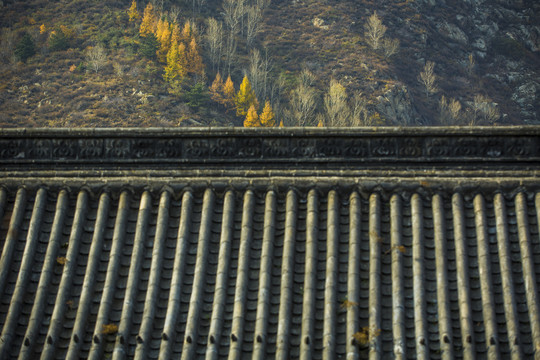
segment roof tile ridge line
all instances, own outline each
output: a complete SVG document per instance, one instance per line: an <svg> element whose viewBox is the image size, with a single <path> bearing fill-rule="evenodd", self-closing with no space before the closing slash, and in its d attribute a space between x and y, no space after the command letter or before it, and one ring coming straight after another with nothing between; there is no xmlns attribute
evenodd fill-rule
<svg viewBox="0 0 540 360"><path fill-rule="evenodd" d="M319 218L318 214L319 198L318 191L312 188L307 195L306 235L305 261L304 282L304 288L302 312L301 342L300 345L300 359L305 360L313 359L312 352L314 341L315 299L318 249L317 245L318 239L318 224Z"/></svg>
<svg viewBox="0 0 540 360"><path fill-rule="evenodd" d="M514 287L512 275L512 268L509 244L506 207L505 199L501 193L496 193L494 199L494 205L496 221L498 250L501 273L502 291L507 332L511 356L513 360L517 360L522 358L521 349L519 345L519 324L517 310L514 295Z"/></svg>
<svg viewBox="0 0 540 360"><path fill-rule="evenodd" d="M162 336L162 341L160 346L159 357L165 359L169 358L171 353L176 333L175 329L177 321L181 299L183 280L183 275L185 266L187 247L189 241L190 229L193 201L193 195L191 191L185 191L182 196L181 205L181 214L177 237L172 277L171 282L171 286Z"/></svg>
<svg viewBox="0 0 540 360"><path fill-rule="evenodd" d="M477 252L480 279L482 303L482 308L485 331L486 339L486 346L488 357L495 359L499 357L498 343L497 338L497 325L495 315L491 273L490 254L488 246L489 240L488 240L485 209L485 201L482 195L478 194L474 198L473 202L474 204L475 222L478 253Z"/></svg>
<svg viewBox="0 0 540 360"><path fill-rule="evenodd" d="M392 296L393 342L393 348L395 359L407 359L406 350L405 319L404 285L403 276L403 254L404 252L402 234L402 218L403 214L402 209L402 199L399 194L395 194L390 198L391 244L391 258Z"/></svg>
<svg viewBox="0 0 540 360"><path fill-rule="evenodd" d="M294 247L296 228L297 217L298 199L297 191L294 189L290 189L287 194L286 203L286 219L282 261L280 296L280 302L278 320L278 325L276 341L276 360L286 360L290 357L288 355L289 349L289 334L292 306L292 292L294 252Z"/></svg>
<svg viewBox="0 0 540 360"><path fill-rule="evenodd" d="M265 347L267 342L268 320L271 292L271 274L273 254L273 245L275 240L276 208L277 199L275 190L271 189L266 193L265 206L263 240L261 254L261 259L258 294L258 299L255 328L255 338L253 359L262 360L266 359Z"/></svg>
<svg viewBox="0 0 540 360"><path fill-rule="evenodd" d="M254 194L252 190L247 190L244 195L243 209L241 231L240 244L238 256L238 264L234 300L234 306L231 330L231 342L230 346L229 359L240 359L242 355L242 347L244 331L243 327L246 304L246 290L249 279L249 269L250 251L253 234L253 217L255 198Z"/></svg>
<svg viewBox="0 0 540 360"><path fill-rule="evenodd" d="M118 276L118 271L120 259L122 255L122 249L124 242L126 226L129 208L130 194L124 189L120 195L114 227L114 231L112 241L112 246L109 257L109 262L107 268L106 277L96 322L94 329L94 334L92 344L88 358L98 360L102 358L102 340L104 327L109 318L113 295L116 289L116 283Z"/></svg>
<svg viewBox="0 0 540 360"><path fill-rule="evenodd" d="M4 294L5 287L9 271L7 271L10 267L15 246L20 225L26 209L27 194L26 189L21 187L17 192L8 231L0 259L0 277L0 293Z"/></svg>
<svg viewBox="0 0 540 360"><path fill-rule="evenodd" d="M20 267L18 273L14 291L11 300L0 339L0 358L8 358L8 354L11 349L11 344L19 319L22 304L29 278L32 272L32 267L34 260L34 255L41 225L45 206L47 193L44 188L40 188L37 192L33 208L25 245ZM2 272L8 272L8 268L2 268Z"/></svg>
<svg viewBox="0 0 540 360"><path fill-rule="evenodd" d="M452 197L452 211L454 236L457 279L457 285L459 309L459 314L463 352L463 356L465 360L472 360L476 359L475 350L474 330L472 320L471 302L469 294L470 293L469 276L469 265L468 261L466 236L463 197L460 193L455 193Z"/></svg>
<svg viewBox="0 0 540 360"><path fill-rule="evenodd" d="M103 242L104 232L107 222L110 200L109 194L105 192L100 195L96 221L94 226L94 230L83 283L73 330L67 354L65 359L75 359L79 357L78 353L81 345L82 340L87 330L87 321L90 310L90 306L92 301L94 285L96 278L97 269L99 265L101 251Z"/></svg>
<svg viewBox="0 0 540 360"><path fill-rule="evenodd" d="M225 192L223 208L223 217L221 227L221 231L219 252L213 303L212 308L212 314L208 338L208 344L206 352L206 359L218 359L219 346L224 318L223 315L225 306L224 305L227 293L228 268L230 259L231 245L234 229L234 220L235 198L234 191L230 189Z"/></svg>
<svg viewBox="0 0 540 360"><path fill-rule="evenodd" d="M424 238L423 205L422 197L418 194L414 193L411 198L412 232L413 242L412 246L413 282L415 330L416 341L415 342L417 359L424 360L429 358L429 351L426 322L425 316L426 312L425 293Z"/></svg>
<svg viewBox="0 0 540 360"><path fill-rule="evenodd" d="M381 245L382 241L380 224L381 218L381 202L379 193L372 193L369 199L369 240L370 244L369 248L370 254L369 259L369 307L370 311L369 316L369 359L372 360L380 359L381 355L381 339L380 337L381 325Z"/></svg>
<svg viewBox="0 0 540 360"><path fill-rule="evenodd" d="M146 359L146 355L147 345L151 336L155 314L161 276L161 272L163 264L163 251L165 239L167 235L170 202L171 194L166 190L161 192L158 210L156 229L154 237L150 273L146 293L141 325L138 334L136 338L137 342L134 359Z"/></svg>
<svg viewBox="0 0 540 360"><path fill-rule="evenodd" d="M361 197L356 189L349 195L349 248L347 288L347 324L346 337L347 341L346 346L347 356L345 357L349 360L358 360L359 356L358 345L353 335L359 331L359 314L360 292L360 255L361 233Z"/></svg>
<svg viewBox="0 0 540 360"><path fill-rule="evenodd" d="M196 261L195 266L195 270L187 317L184 340L181 358L188 360L194 358L194 351L197 344L198 329L201 304L204 291L205 280L209 244L212 233L211 228L214 211L215 195L213 189L207 188L204 192L200 227L198 240Z"/></svg>
<svg viewBox="0 0 540 360"><path fill-rule="evenodd" d="M439 194L435 194L432 198L432 205L435 251L435 260L437 279L437 307L439 323L439 333L441 353L441 358L450 360L454 358L453 353L453 349L452 320L450 312L450 300L448 290L448 273L447 250L445 228L445 220L443 204L443 197Z"/></svg>
<svg viewBox="0 0 540 360"><path fill-rule="evenodd" d="M2 220L5 213L7 202L7 190L4 186L0 186L0 220Z"/></svg>
<svg viewBox="0 0 540 360"><path fill-rule="evenodd" d="M519 193L516 197L516 210L521 256L528 308L532 334L533 347L536 357L540 356L540 325L539 300L538 289L535 277L534 265L531 249L531 237L527 217L527 205L525 193ZM538 205L538 193L534 198ZM537 214L538 216L538 207Z"/></svg>
<svg viewBox="0 0 540 360"><path fill-rule="evenodd" d="M121 318L115 345L113 352L113 360L117 360L124 359L126 355L125 345L128 341L127 339L130 335L130 331L134 305L139 284L139 279L142 257L145 250L145 242L149 220L152 199L149 191L145 190L142 195L140 200L134 242L125 294L122 309Z"/></svg>
<svg viewBox="0 0 540 360"><path fill-rule="evenodd" d="M327 213L327 238L326 261L325 288L324 300L325 298L323 329L323 359L331 360L336 356L335 352L336 340L336 322L337 304L336 293L338 265L338 258L339 220L339 199L336 190L330 190L328 194Z"/></svg>
<svg viewBox="0 0 540 360"><path fill-rule="evenodd" d="M58 195L54 218L45 257L44 264L41 271L37 292L22 346L21 349L19 359L23 360L27 359L31 359L32 354L31 352L37 336L39 332L38 328L41 324L45 305L55 265L58 252L60 246L59 242L62 237L62 232L64 224L68 201L68 194L66 190L61 190Z"/></svg>
<svg viewBox="0 0 540 360"><path fill-rule="evenodd" d="M63 323L67 301L72 286L73 276L76 266L76 260L79 253L79 245L80 245L82 229L86 219L88 204L88 194L84 189L78 193L74 217L70 232L70 236L68 242L68 248L66 256L66 263L64 266L52 315L44 349L42 354L41 359L51 359L54 357L56 342L60 332L63 328Z"/></svg>

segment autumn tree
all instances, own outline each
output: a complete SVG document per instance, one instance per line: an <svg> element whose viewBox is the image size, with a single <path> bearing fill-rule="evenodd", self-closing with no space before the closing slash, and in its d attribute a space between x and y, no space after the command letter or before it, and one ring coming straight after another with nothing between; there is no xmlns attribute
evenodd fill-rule
<svg viewBox="0 0 540 360"><path fill-rule="evenodd" d="M381 39L382 39L387 29L387 28L382 22L375 11L368 19L367 23L364 25L365 31L365 36L366 40L371 47L375 50L379 49Z"/></svg>
<svg viewBox="0 0 540 360"><path fill-rule="evenodd" d="M186 53L185 46L182 42L180 45L172 44L169 52L167 55L167 64L164 70L164 80L170 83L179 83L185 77L186 73Z"/></svg>
<svg viewBox="0 0 540 360"><path fill-rule="evenodd" d="M194 36L194 31L192 25L190 21L187 21L184 25L182 32L182 42L183 40L186 45L189 45L191 41Z"/></svg>
<svg viewBox="0 0 540 360"><path fill-rule="evenodd" d="M218 72L215 79L210 87L210 93L211 99L215 101L216 102L223 104L224 103L224 99L223 95L224 85L225 85L219 72Z"/></svg>
<svg viewBox="0 0 540 360"><path fill-rule="evenodd" d="M149 2L145 9L139 32L141 36L147 36L148 34L152 34L156 32L157 22L157 17L154 11L153 5Z"/></svg>
<svg viewBox="0 0 540 360"><path fill-rule="evenodd" d="M230 75L229 75L226 80L223 89L223 101L224 105L232 109L235 105L235 99L236 95L233 81L232 80Z"/></svg>
<svg viewBox="0 0 540 360"><path fill-rule="evenodd" d="M158 23L156 33L156 37L160 45L157 55L160 62L165 62L168 53L171 46L171 27L169 23L166 19L160 19Z"/></svg>
<svg viewBox="0 0 540 360"><path fill-rule="evenodd" d="M140 15L137 9L137 4L136 0L133 0L131 5L128 11L129 21L132 22L133 22L139 19L140 17Z"/></svg>
<svg viewBox="0 0 540 360"><path fill-rule="evenodd" d="M241 82L240 88L235 98L235 103L238 116L246 116L248 109L252 106L258 107L257 99L249 81L247 76L244 76L242 83Z"/></svg>
<svg viewBox="0 0 540 360"><path fill-rule="evenodd" d="M421 84L425 87L426 93L426 97L428 97L432 94L436 93L438 90L436 84L436 80L437 78L434 72L435 62L427 61L424 67L422 72L420 72L419 76L419 80Z"/></svg>
<svg viewBox="0 0 540 360"><path fill-rule="evenodd" d="M46 33L47 31L46 25L44 24L43 23L40 27L40 35L42 35Z"/></svg>
<svg viewBox="0 0 540 360"><path fill-rule="evenodd" d="M256 108L254 104L252 104L247 111L247 114L244 123L244 127L260 127L261 125L261 121L260 123Z"/></svg>
<svg viewBox="0 0 540 360"><path fill-rule="evenodd" d="M199 48L194 36L189 43L189 47L187 53L187 64L188 68L187 69L188 73L191 73L199 77L204 77L204 65L199 49Z"/></svg>
<svg viewBox="0 0 540 360"><path fill-rule="evenodd" d="M336 80L335 79L331 79L328 92L324 98L324 104L327 116L328 126L347 126L350 114L350 109L347 102L347 96L345 87Z"/></svg>
<svg viewBox="0 0 540 360"><path fill-rule="evenodd" d="M274 127L275 125L275 119L273 111L271 106L270 101L266 100L265 105L259 119L260 122L263 127Z"/></svg>

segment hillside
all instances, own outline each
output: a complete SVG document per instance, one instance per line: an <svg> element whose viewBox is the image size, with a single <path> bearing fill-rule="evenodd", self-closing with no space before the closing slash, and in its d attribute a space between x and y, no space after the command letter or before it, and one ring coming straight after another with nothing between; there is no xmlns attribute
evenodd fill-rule
<svg viewBox="0 0 540 360"><path fill-rule="evenodd" d="M333 1L327 0L253 0L193 1L153 0L154 23L145 35L140 33L147 1L136 1L136 17L131 0L102 1L62 0L51 2L43 0L0 0L0 127L38 126L97 127L135 126L228 126L317 125L324 126L472 124L538 124L540 120L540 3L530 0L501 0L486 2L478 0ZM235 93L225 91L224 85L229 74ZM214 81L218 70L222 78L220 83ZM245 74L244 92L238 95Z"/></svg>

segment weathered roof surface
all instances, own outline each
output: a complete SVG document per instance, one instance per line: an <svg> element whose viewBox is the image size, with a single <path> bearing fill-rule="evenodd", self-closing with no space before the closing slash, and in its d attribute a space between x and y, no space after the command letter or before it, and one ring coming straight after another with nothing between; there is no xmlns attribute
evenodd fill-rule
<svg viewBox="0 0 540 360"><path fill-rule="evenodd" d="M453 128L353 130L301 129L255 132L236 129L171 130L0 131L0 295L0 356L5 359L103 359L277 358L281 359L394 358L453 359L540 358L540 236L540 127L470 129Z"/></svg>

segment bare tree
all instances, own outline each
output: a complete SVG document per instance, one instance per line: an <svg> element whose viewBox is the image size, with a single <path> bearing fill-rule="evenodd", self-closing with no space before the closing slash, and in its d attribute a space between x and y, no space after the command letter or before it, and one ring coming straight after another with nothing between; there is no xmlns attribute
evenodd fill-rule
<svg viewBox="0 0 540 360"><path fill-rule="evenodd" d="M400 43L398 39L383 39L382 43L382 47L384 54L387 59L394 55L398 53Z"/></svg>
<svg viewBox="0 0 540 360"><path fill-rule="evenodd" d="M452 98L448 99L443 95L440 100L439 105L439 120L440 124L445 125L458 125L461 121L461 106L460 102Z"/></svg>
<svg viewBox="0 0 540 360"><path fill-rule="evenodd" d="M436 93L438 90L436 83L437 76L435 75L434 70L435 62L428 61L425 65L422 72L420 72L419 76L419 80L426 90L426 97L428 97L432 94Z"/></svg>
<svg viewBox="0 0 540 360"><path fill-rule="evenodd" d="M315 81L315 77L314 74L307 69L304 68L301 72L299 78L299 83L305 86L305 87L309 87L313 86Z"/></svg>
<svg viewBox="0 0 540 360"><path fill-rule="evenodd" d="M261 9L261 11L264 11L270 4L271 0L256 0L254 5Z"/></svg>
<svg viewBox="0 0 540 360"><path fill-rule="evenodd" d="M370 116L369 111L367 107L367 100L360 92L356 92L353 97L351 104L351 120L350 122L351 126L372 126L372 120Z"/></svg>
<svg viewBox="0 0 540 360"><path fill-rule="evenodd" d="M247 74L251 84L253 90L255 91L256 97L262 101L267 98L267 83L268 75L271 69L271 65L267 52L264 58L261 55L259 49L254 49L250 54L250 63Z"/></svg>
<svg viewBox="0 0 540 360"><path fill-rule="evenodd" d="M177 6L172 6L168 13L168 17L171 23L178 22L181 12L181 9Z"/></svg>
<svg viewBox="0 0 540 360"><path fill-rule="evenodd" d="M474 100L472 104L472 117L470 120L470 125L491 125L500 119L500 113L496 103L492 102L489 98L483 95L475 95Z"/></svg>
<svg viewBox="0 0 540 360"><path fill-rule="evenodd" d="M208 26L206 32L205 37L208 47L211 61L213 66L213 70L219 71L220 68L221 58L223 47L223 27L222 23L213 18L209 18L207 22Z"/></svg>
<svg viewBox="0 0 540 360"><path fill-rule="evenodd" d="M331 79L328 93L324 97L324 104L327 116L327 122L328 126L347 126L350 115L350 109L347 102L347 96L345 87L342 85L335 79Z"/></svg>
<svg viewBox="0 0 540 360"><path fill-rule="evenodd" d="M223 5L223 13L225 24L227 28L228 32L227 41L225 51L226 61L226 65L229 72L236 50L237 43L236 42L236 37L239 33L242 20L243 22L244 12L244 4L245 0L224 0Z"/></svg>
<svg viewBox="0 0 540 360"><path fill-rule="evenodd" d="M301 74L299 83L297 87L291 91L290 98L290 117L296 126L313 126L315 119L315 112L317 105L317 95L315 90L311 85L315 76L305 68Z"/></svg>
<svg viewBox="0 0 540 360"><path fill-rule="evenodd" d="M259 7L255 6L249 6L247 9L247 20L246 39L246 43L249 48L252 44L256 36L260 31L262 16L262 11Z"/></svg>
<svg viewBox="0 0 540 360"><path fill-rule="evenodd" d="M382 22L375 11L368 19L367 23L364 25L365 31L365 36L366 40L371 47L375 50L379 49L381 39L382 39L387 29L387 28L384 24L383 26Z"/></svg>
<svg viewBox="0 0 540 360"><path fill-rule="evenodd" d="M86 58L91 68L97 73L106 64L107 60L107 56L105 50L102 45L97 45L92 47L87 51Z"/></svg>

